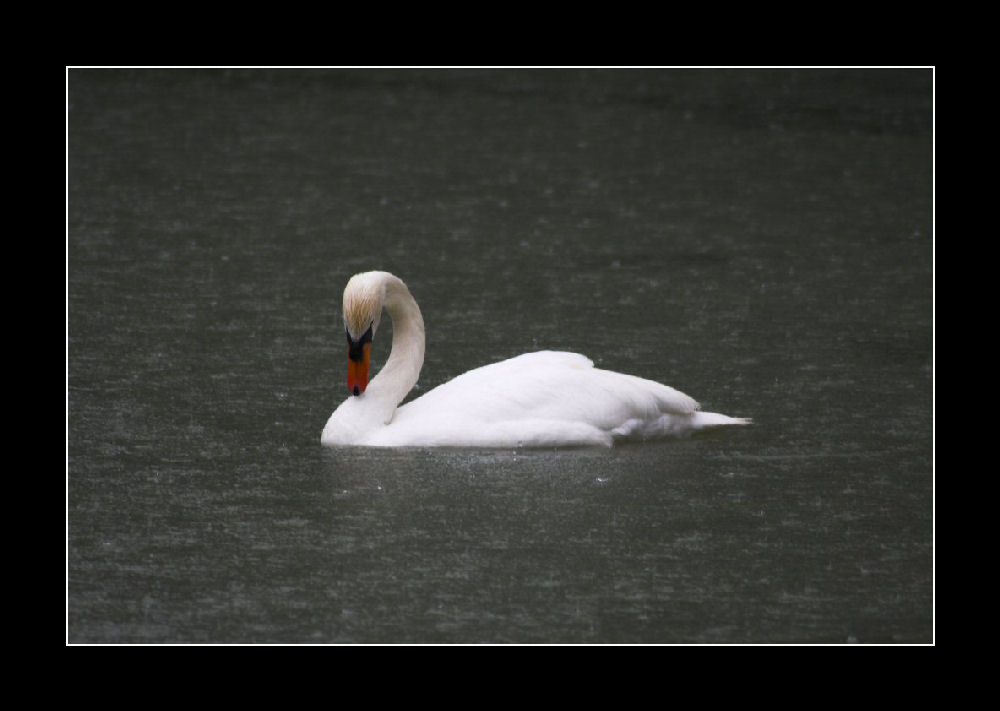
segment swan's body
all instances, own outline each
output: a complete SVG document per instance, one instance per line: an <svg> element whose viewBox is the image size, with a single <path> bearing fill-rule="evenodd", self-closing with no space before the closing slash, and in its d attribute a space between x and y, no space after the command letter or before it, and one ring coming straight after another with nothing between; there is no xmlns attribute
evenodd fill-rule
<svg viewBox="0 0 1000 711"><path fill-rule="evenodd" d="M749 423L746 419L699 411L698 402L673 388L645 379L596 368L588 358L572 353L546 351L530 353L469 371L399 408L399 404L417 381L424 356L424 324L419 309L402 280L386 272L370 272L353 276L344 292L344 317L351 353L349 387L358 395L348 397L330 417L321 435L324 446L455 446L490 447L599 445L610 446L617 438L647 438L683 434L707 427ZM376 332L383 306L393 320L393 350L381 372L367 385L368 350L361 347Z"/></svg>

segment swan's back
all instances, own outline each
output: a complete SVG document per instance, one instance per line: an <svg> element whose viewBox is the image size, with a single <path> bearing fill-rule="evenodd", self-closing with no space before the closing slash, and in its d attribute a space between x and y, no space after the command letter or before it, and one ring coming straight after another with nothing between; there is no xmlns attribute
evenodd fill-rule
<svg viewBox="0 0 1000 711"><path fill-rule="evenodd" d="M745 421L711 413L699 413L697 401L669 386L641 378L596 368L590 359L575 353L539 351L471 370L397 409L391 423L370 435L365 444L380 446L531 446L610 445L615 438L643 438L681 433L716 424L739 424Z"/></svg>

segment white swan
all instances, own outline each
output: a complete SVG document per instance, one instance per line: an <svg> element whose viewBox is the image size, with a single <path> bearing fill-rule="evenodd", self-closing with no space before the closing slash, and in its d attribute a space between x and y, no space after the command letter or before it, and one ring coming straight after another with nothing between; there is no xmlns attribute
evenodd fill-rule
<svg viewBox="0 0 1000 711"><path fill-rule="evenodd" d="M547 351L530 353L469 371L399 408L399 404L416 383L423 364L425 347L424 323L419 308L403 281L390 273L375 271L353 275L344 290L343 311L348 343L348 389L352 394L332 413L322 432L321 443L330 446L451 446L494 447L596 445L610 446L616 438L645 438L683 433L719 425L747 424L750 420L699 411L697 401L670 387L638 377L595 368L591 360L579 354ZM378 375L368 383L370 343L377 331L384 307L394 323L391 355Z"/></svg>

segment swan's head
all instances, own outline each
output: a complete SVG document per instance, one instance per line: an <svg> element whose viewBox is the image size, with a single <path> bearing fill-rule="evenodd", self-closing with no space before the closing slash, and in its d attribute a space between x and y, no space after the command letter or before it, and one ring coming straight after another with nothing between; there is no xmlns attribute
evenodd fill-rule
<svg viewBox="0 0 1000 711"><path fill-rule="evenodd" d="M348 346L348 390L356 397L365 391L369 378L370 352L372 340L379 325L385 297L385 288L382 280L375 277L375 273L370 272L354 275L346 286L343 297L343 314Z"/></svg>

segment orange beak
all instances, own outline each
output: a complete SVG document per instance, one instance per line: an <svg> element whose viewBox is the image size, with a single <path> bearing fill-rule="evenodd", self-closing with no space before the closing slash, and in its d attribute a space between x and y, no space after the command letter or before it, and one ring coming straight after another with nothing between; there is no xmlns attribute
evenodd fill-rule
<svg viewBox="0 0 1000 711"><path fill-rule="evenodd" d="M368 383L371 342L364 342L359 349L355 347L349 350L348 371L348 376L347 381L348 389L353 395L357 396L364 392Z"/></svg>

